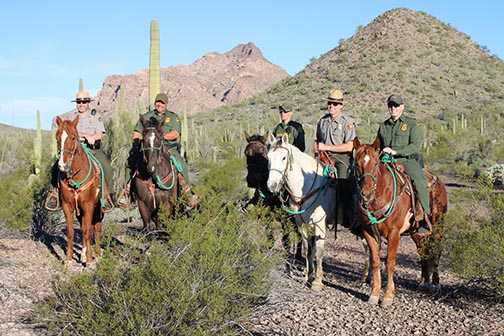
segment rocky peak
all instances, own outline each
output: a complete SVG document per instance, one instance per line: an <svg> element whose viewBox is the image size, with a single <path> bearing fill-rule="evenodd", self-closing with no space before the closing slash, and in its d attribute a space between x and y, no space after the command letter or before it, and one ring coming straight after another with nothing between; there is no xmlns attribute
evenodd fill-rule
<svg viewBox="0 0 504 336"><path fill-rule="evenodd" d="M168 94L170 101L168 108L176 112L181 112L185 108L189 114L206 112L223 105L234 104L265 90L290 75L285 70L265 59L261 51L250 41L245 44L239 44L230 51L223 54L216 52L209 52L188 66L179 65L161 68L160 75L161 79L160 86L162 91ZM125 75L111 75L106 78L102 88L95 98L94 107L103 112L106 119L111 117L115 104L119 103L120 89L125 90L125 97L126 109L129 111L133 109L140 114L139 104L148 107L148 69L144 69L135 74Z"/></svg>

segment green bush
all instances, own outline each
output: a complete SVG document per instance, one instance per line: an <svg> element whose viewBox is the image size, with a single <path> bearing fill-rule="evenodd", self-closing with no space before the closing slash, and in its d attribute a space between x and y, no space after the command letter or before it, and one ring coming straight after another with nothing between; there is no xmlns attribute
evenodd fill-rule
<svg viewBox="0 0 504 336"><path fill-rule="evenodd" d="M153 240L142 237L122 245L107 246L103 257L95 271L82 273L55 284L55 296L39 308L39 319L47 323L49 334L68 335L228 335L237 334L238 324L244 320L252 307L268 293L270 288L269 273L280 259L268 236L267 225L251 216L243 216L231 202L223 203L220 196L207 192L202 208L192 216L173 219L164 219L167 241ZM221 187L231 193L230 185ZM210 176L220 175L211 170ZM103 241L114 242L105 237ZM234 175L228 171L228 177Z"/></svg>
<svg viewBox="0 0 504 336"><path fill-rule="evenodd" d="M481 184L478 194L474 195L474 201L485 201L489 211L488 216L479 216L477 210L470 206L471 201L469 197L460 195L454 195L458 200L456 208L451 210L446 218L448 222L445 245L452 270L469 282L476 282L483 288L487 289L489 294L501 300L504 298L504 195L493 193L491 189ZM464 212L463 208L465 203L467 207Z"/></svg>

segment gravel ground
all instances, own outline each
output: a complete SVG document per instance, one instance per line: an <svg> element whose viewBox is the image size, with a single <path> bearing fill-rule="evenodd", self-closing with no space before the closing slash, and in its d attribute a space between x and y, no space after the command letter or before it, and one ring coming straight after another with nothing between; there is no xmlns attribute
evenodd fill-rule
<svg viewBox="0 0 504 336"><path fill-rule="evenodd" d="M408 236L401 239L395 276L396 290L396 298L392 307L386 308L371 306L366 302L370 286L361 284L360 278L364 265L363 246L348 231L339 231L337 240L332 233L326 245L326 255L324 260L325 286L323 291L317 292L301 287L301 274L298 272L291 276L283 269L277 269L271 274L274 284L269 296L264 304L256 308L249 322L243 326L243 335L504 335L504 304L498 304L479 295L477 290L466 287L461 280L442 270L446 268L441 265L441 292L434 294L417 291L420 275L420 271L414 243ZM382 270L385 253L382 248Z"/></svg>
<svg viewBox="0 0 504 336"><path fill-rule="evenodd" d="M367 305L368 285L361 285L360 276L364 266L363 246L348 231L338 231L338 238L331 232L327 241L324 263L325 287L323 291L317 292L301 287L301 273L297 271L289 273L281 267L272 272L273 287L269 296L262 305L256 307L250 319L239 327L242 335L459 335L504 335L504 304L498 304L478 294L478 290L465 286L461 280L446 272L446 265L441 264L441 292L434 294L417 291L420 272L417 255L412 240L406 236L401 239L396 270L396 299L392 307L386 308ZM32 319L35 304L51 295L51 281L57 276L63 274L61 245L65 241L56 239L51 246L25 239L0 239L0 336L35 336L46 335L43 326L34 323ZM76 264L69 269L78 272L82 269Z"/></svg>

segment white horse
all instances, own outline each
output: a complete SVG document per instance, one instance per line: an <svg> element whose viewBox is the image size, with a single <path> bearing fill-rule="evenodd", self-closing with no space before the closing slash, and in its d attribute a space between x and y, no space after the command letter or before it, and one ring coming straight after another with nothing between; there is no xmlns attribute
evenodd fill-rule
<svg viewBox="0 0 504 336"><path fill-rule="evenodd" d="M311 288L316 291L320 291L323 287L323 275L322 264L326 234L326 225L333 224L336 206L336 189L330 185L330 180L324 172L324 167L314 158L288 143L288 137L285 133L282 138L277 140L270 134L270 140L271 146L268 152L269 175L267 185L271 192L278 193L285 191L288 195L289 212L296 215L296 223L302 238L303 252L306 262L304 273L304 285L311 283ZM314 277L314 253L316 254L317 269Z"/></svg>

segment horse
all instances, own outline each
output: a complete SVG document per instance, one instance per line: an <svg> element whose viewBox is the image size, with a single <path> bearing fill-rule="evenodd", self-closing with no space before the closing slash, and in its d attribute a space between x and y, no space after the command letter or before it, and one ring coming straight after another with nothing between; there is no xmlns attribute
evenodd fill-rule
<svg viewBox="0 0 504 336"><path fill-rule="evenodd" d="M151 222L154 222L157 231L161 230L161 222L159 216L159 212L162 207L167 215L173 217L175 214L176 208L175 201L178 196L178 186L177 171L175 159L165 145L163 139L163 125L166 120L159 121L153 117L147 120L140 114L139 119L143 127L143 137L140 147L142 158L137 164L137 169L133 176L132 191L134 196L137 201L139 210L143 224L143 231L147 230Z"/></svg>
<svg viewBox="0 0 504 336"><path fill-rule="evenodd" d="M387 272L387 284L383 299L380 305L384 307L392 305L395 296L394 273L396 262L396 256L401 235L408 233L415 243L420 257L421 267L421 278L420 289L440 290L438 268L441 251L440 249L441 235L440 229L443 223L443 215L447 210L447 197L446 188L442 181L433 175L427 174L432 178L428 181L431 212L432 234L426 237L417 232L417 223L413 215L415 206L412 196L414 192L408 176L405 175L403 165L390 159L381 161L378 151L380 147L380 139L376 138L373 144L361 144L359 139L355 138L353 142L354 148L354 167L359 189L359 204L358 219L362 227L362 231L369 248L372 270L372 286L368 301L372 306L379 303L381 285L379 249L382 238L386 238L387 246L386 268Z"/></svg>
<svg viewBox="0 0 504 336"><path fill-rule="evenodd" d="M81 143L77 127L79 120L79 115L73 121L63 120L58 116L55 121L58 128L56 135L59 156L57 165L59 169L59 188L62 207L66 220L67 241L66 262L70 262L73 258L74 221L74 213L76 213L82 234L82 249L80 261L84 266L92 262L91 238L94 232L95 246L95 256L97 260L101 256L100 237L102 228L104 197L107 193L104 178L97 159L90 153L85 144Z"/></svg>
<svg viewBox="0 0 504 336"><path fill-rule="evenodd" d="M247 187L255 189L254 196L242 209L242 213L247 213L246 208L248 204L257 204L261 199L263 205L267 207L274 212L282 207L282 201L280 197L269 190L267 186L268 173L267 142L269 139L269 131L262 135L258 134L250 135L245 131L245 138L247 142L244 152L247 164L247 177L246 175ZM282 225L283 236L282 238L284 246L289 253L291 249L291 243L289 237L290 230L282 219L281 225ZM301 260L301 241L294 247L293 260ZM295 225L292 216L288 219Z"/></svg>
<svg viewBox="0 0 504 336"><path fill-rule="evenodd" d="M311 285L312 290L319 291L323 289L323 271L322 266L326 234L326 226L331 224L335 221L336 197L337 189L331 185L336 182L330 178L319 161L288 143L288 135L284 134L277 142L271 135L269 140L272 144L267 154L269 175L267 182L268 189L274 193L286 192L288 196L289 213L295 214L296 223L302 238L303 248L303 256L305 260L304 278L303 285ZM316 253L316 272L314 261Z"/></svg>

